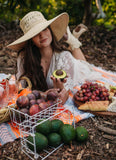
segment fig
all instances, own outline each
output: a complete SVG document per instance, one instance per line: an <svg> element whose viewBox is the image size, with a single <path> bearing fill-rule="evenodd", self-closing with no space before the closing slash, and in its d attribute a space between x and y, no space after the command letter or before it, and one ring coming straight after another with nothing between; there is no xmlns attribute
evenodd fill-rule
<svg viewBox="0 0 116 160"><path fill-rule="evenodd" d="M21 108L19 111L25 114L29 114L29 110L26 108Z"/></svg>
<svg viewBox="0 0 116 160"><path fill-rule="evenodd" d="M50 100L50 101L47 102L48 105L51 106L55 104L54 102Z"/></svg>
<svg viewBox="0 0 116 160"><path fill-rule="evenodd" d="M29 105L31 106L38 103L37 102L35 99L31 99L33 100L30 100Z"/></svg>
<svg viewBox="0 0 116 160"><path fill-rule="evenodd" d="M29 100L27 96L22 96L18 97L18 99L16 101L16 103L19 108L23 108L29 105Z"/></svg>
<svg viewBox="0 0 116 160"><path fill-rule="evenodd" d="M47 93L47 100L50 100L55 101L58 97L58 92L52 91L51 91Z"/></svg>
<svg viewBox="0 0 116 160"><path fill-rule="evenodd" d="M40 91L36 90L34 90L31 92L35 95L36 99L37 99L41 98Z"/></svg>
<svg viewBox="0 0 116 160"><path fill-rule="evenodd" d="M24 119L25 121L25 114L29 114L29 110L26 108L20 108L22 109L18 110L24 114L20 114L20 115L21 116L16 118L22 122ZM19 116L19 115L18 114L18 116ZM21 118L21 119L20 120L20 118Z"/></svg>
<svg viewBox="0 0 116 160"><path fill-rule="evenodd" d="M41 98L45 100L46 100L46 96L48 95L44 92L40 92Z"/></svg>
<svg viewBox="0 0 116 160"><path fill-rule="evenodd" d="M43 99L37 99L37 104L39 104L43 102L45 102L45 100Z"/></svg>
<svg viewBox="0 0 116 160"><path fill-rule="evenodd" d="M45 102L41 102L39 105L40 110L43 110L47 108L48 106L49 105Z"/></svg>
<svg viewBox="0 0 116 160"><path fill-rule="evenodd" d="M29 110L29 113L31 116L39 112L40 112L39 105L37 104L35 104L31 106Z"/></svg>
<svg viewBox="0 0 116 160"><path fill-rule="evenodd" d="M27 96L29 100L35 99L33 100L37 99L36 98L34 94L33 93L29 93Z"/></svg>

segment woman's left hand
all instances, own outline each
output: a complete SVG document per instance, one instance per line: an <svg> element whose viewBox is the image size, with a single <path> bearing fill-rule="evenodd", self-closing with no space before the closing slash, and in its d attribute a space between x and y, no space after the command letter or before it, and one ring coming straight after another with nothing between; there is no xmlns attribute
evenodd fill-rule
<svg viewBox="0 0 116 160"><path fill-rule="evenodd" d="M61 91L64 87L64 83L66 83L67 79L65 78L62 82L59 78L55 78L54 76L51 76L51 78L53 81L54 88L59 88Z"/></svg>

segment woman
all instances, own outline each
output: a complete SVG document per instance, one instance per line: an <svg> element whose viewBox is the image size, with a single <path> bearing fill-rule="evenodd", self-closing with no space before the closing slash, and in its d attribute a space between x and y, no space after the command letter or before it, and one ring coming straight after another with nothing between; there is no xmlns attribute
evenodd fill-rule
<svg viewBox="0 0 116 160"><path fill-rule="evenodd" d="M7 46L12 49L18 50L19 54L18 67L17 79L18 79L22 76L26 76L31 80L33 88L31 89L37 89L42 91L46 91L49 89L54 88L58 88L59 94L59 95L63 101L64 103L68 97L68 90L73 88L77 83L82 83L86 80L88 79L93 80L99 77L99 74L96 74L92 68L93 67L86 62L82 60L78 60L74 58L70 52L59 43L59 42L65 33L68 25L69 18L67 13L63 13L56 17L48 21L47 21L41 13L37 11L34 11L29 13L21 20L20 25L20 26L24 33L24 35L20 38L14 42ZM52 76L53 71L57 69L62 69L66 71L69 77L62 82L60 79L56 79L56 78ZM95 77L92 76L94 75Z"/></svg>

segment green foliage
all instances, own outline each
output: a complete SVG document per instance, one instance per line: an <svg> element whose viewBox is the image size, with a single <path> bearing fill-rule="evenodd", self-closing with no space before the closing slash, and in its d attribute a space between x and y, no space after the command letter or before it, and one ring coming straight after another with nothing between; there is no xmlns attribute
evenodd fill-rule
<svg viewBox="0 0 116 160"><path fill-rule="evenodd" d="M46 18L46 19L50 19L63 12L67 12L69 14L70 18L70 25L74 25L77 24L82 23L82 21L84 13L84 0L34 0L36 1L30 0L0 0L0 19L9 22L18 19L20 20L24 15L30 11L35 10L37 10L43 13ZM109 27L111 28L115 26L116 24L115 17L116 9L115 5L116 6L115 0L101 0L102 5L103 9L106 14L107 17L104 19L97 19L94 21L94 25L104 25L105 27ZM98 13L98 10L95 3L95 0L92 0L92 12L97 13Z"/></svg>
<svg viewBox="0 0 116 160"><path fill-rule="evenodd" d="M84 7L83 0L65 0L61 1L58 1L58 7L57 14L61 13L62 12L67 12L69 14L70 18L70 24L78 24L82 22L82 20L84 12Z"/></svg>
<svg viewBox="0 0 116 160"><path fill-rule="evenodd" d="M110 30L113 30L111 29L115 28L116 24L116 4L115 0L104 0L103 3L102 7L104 12L105 12L106 16L106 18L105 19L101 18L102 19L96 19L94 22L94 24L99 25L103 25Z"/></svg>
<svg viewBox="0 0 116 160"><path fill-rule="evenodd" d="M60 13L65 12L67 12L70 16L70 23L72 24L76 23L80 23L82 21L83 13L83 4L81 1L83 0L58 0L60 1L54 0L35 0L37 1L29 0L0 0L0 19L4 19L6 21L11 21L19 18L19 17L21 18L27 13L32 10L38 10L42 12L47 19L50 19L54 17Z"/></svg>

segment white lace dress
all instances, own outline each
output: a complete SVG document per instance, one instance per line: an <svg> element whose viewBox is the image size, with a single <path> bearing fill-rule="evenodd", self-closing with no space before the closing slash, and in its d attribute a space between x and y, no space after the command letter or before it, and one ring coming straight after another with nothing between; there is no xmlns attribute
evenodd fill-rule
<svg viewBox="0 0 116 160"><path fill-rule="evenodd" d="M46 80L48 85L48 88L53 88L53 83L50 77L51 77L52 74L54 70L58 69L62 69L65 70L68 76L67 81L64 85L67 90L69 89L73 89L74 86L77 85L81 84L88 80L91 81L95 81L93 80L99 79L101 78L101 74L93 70L93 66L88 63L88 62L81 60L79 60L75 59L69 51L63 51L60 53L54 53L52 59L51 58L50 68L49 68ZM19 78L23 72L23 62L24 62L23 58L23 54L20 54L17 60L17 72L16 76L18 80ZM24 85L23 83L23 87L25 87Z"/></svg>
<svg viewBox="0 0 116 160"><path fill-rule="evenodd" d="M53 71L57 69L61 69L65 70L68 76L67 81L65 84L65 87L68 91L68 89L72 89L75 85L79 85L79 84L83 83L88 80L91 81L95 81L93 80L99 79L101 78L101 74L93 70L93 66L86 62L82 60L79 60L75 59L69 51L64 51L59 54L60 53L54 53L52 58L50 66L47 77L47 83L49 88L51 88L53 87L53 83L50 77L52 75Z"/></svg>

